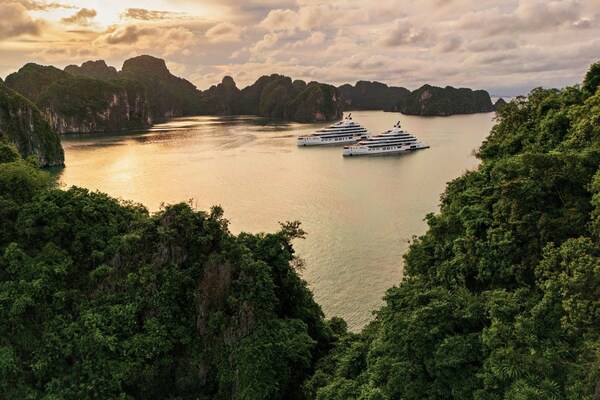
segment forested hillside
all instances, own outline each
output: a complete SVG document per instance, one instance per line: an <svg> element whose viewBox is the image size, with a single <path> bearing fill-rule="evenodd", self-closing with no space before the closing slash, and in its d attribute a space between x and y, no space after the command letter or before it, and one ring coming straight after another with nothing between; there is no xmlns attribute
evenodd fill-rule
<svg viewBox="0 0 600 400"><path fill-rule="evenodd" d="M32 156L36 159L40 166L59 166L64 164L64 153L58 135L44 119L35 105L19 94L8 88L0 81L0 141L10 142L22 157L26 158Z"/></svg>
<svg viewBox="0 0 600 400"><path fill-rule="evenodd" d="M213 208L209 213L196 211L186 204L172 205L152 216L142 206L123 202L79 188L61 190L54 188L51 177L20 157L12 146L0 141L0 322L0 398L5 399L144 399L301 399L301 386L317 360L328 352L333 335L313 297L294 269L298 264L289 241L303 234L297 223L284 224L277 234L230 234L220 208Z"/></svg>
<svg viewBox="0 0 600 400"><path fill-rule="evenodd" d="M53 67L28 63L17 72L10 74L6 80L6 86L26 97L38 107L44 117L58 133L77 133L148 128L151 124L152 120L145 90L139 82L127 78L105 80L91 77L90 65L79 70L76 76Z"/></svg>
<svg viewBox="0 0 600 400"><path fill-rule="evenodd" d="M588 71L582 86L562 89L535 89L525 98L519 98L501 107L497 115L498 122L477 154L483 162L478 169L450 182L441 199L441 212L427 216L428 233L414 240L405 258L404 280L386 293L384 307L377 312L376 319L359 334L347 334L331 354L320 362L318 370L305 386L307 397L321 399L597 399L600 395L600 93L600 62Z"/></svg>

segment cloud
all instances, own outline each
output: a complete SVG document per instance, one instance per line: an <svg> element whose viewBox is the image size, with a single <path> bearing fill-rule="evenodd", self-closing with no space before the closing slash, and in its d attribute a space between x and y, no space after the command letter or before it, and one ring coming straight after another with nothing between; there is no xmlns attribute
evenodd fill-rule
<svg viewBox="0 0 600 400"><path fill-rule="evenodd" d="M407 45L429 45L433 37L429 30L422 28L414 28L407 19L396 19L393 23L392 27L388 29L384 32L383 38L378 41L378 43L385 47L395 47Z"/></svg>
<svg viewBox="0 0 600 400"><path fill-rule="evenodd" d="M25 7L21 4L14 2L0 2L0 40L28 34L36 36L40 35L45 24L43 20L34 20L29 16Z"/></svg>
<svg viewBox="0 0 600 400"><path fill-rule="evenodd" d="M159 51L164 56L168 56L177 54L182 55L188 55L190 51L189 48L193 45L195 41L193 33L188 29L180 27L169 27L142 25L126 25L124 26L111 26L94 41L94 45L101 46L105 45L116 46L121 50L129 51L134 50L141 50L155 52Z"/></svg>
<svg viewBox="0 0 600 400"><path fill-rule="evenodd" d="M183 13L166 11L149 10L141 8L127 8L120 16L124 19L138 20L145 21L157 21L171 19L179 19L186 18L187 14Z"/></svg>
<svg viewBox="0 0 600 400"><path fill-rule="evenodd" d="M260 22L259 26L266 29L271 31L288 30L295 30L298 25L299 14L291 10L287 9L286 10L280 9L275 10L271 10L263 21Z"/></svg>
<svg viewBox="0 0 600 400"><path fill-rule="evenodd" d="M122 27L117 27L109 28L106 34L102 35L98 40L98 42L104 42L108 44L131 44L135 43L143 36L149 36L157 33L158 32L157 28L143 27L140 28L134 25L129 25Z"/></svg>
<svg viewBox="0 0 600 400"><path fill-rule="evenodd" d="M333 29L346 26L355 27L367 22L369 18L369 12L356 7L349 7L341 5L329 4L318 4L316 5L308 5L299 7L297 11L289 9L277 9L269 11L268 15L258 24L262 28L271 31L284 31L293 32L298 30L305 31L309 31L315 29Z"/></svg>
<svg viewBox="0 0 600 400"><path fill-rule="evenodd" d="M88 26L92 23L90 20L94 18L98 13L93 9L82 8L77 12L69 17L62 18L60 22L67 24L71 24L83 26Z"/></svg>
<svg viewBox="0 0 600 400"><path fill-rule="evenodd" d="M242 2L234 0L169 0L152 3L161 5L159 10L146 9L132 0L121 0L117 7L97 9L99 16L87 18L88 26L63 24L56 18L67 17L79 10L60 10L69 0L0 0L0 72L11 71L26 62L70 63L102 58L117 65L125 59L138 54L153 54L175 64L183 77L190 78L199 88L220 82L224 73L232 74L240 87L253 81L262 74L278 72L297 78L338 84L360 80L376 80L392 85L416 88L425 83L483 88L500 93L523 94L522 89L533 86L556 86L578 83L590 64L600 59L600 12L597 0L423 0L417 2L398 0L370 3L359 0L250 0ZM115 20L106 20L111 14Z"/></svg>
<svg viewBox="0 0 600 400"><path fill-rule="evenodd" d="M312 47L320 45L326 42L326 34L320 31L315 31L317 32L312 32L309 36L302 40L297 41L290 46L294 47Z"/></svg>
<svg viewBox="0 0 600 400"><path fill-rule="evenodd" d="M440 41L438 41L435 47L435 50L440 53L446 53L458 51L460 49L464 42L462 38L457 36L451 36Z"/></svg>
<svg viewBox="0 0 600 400"><path fill-rule="evenodd" d="M210 42L215 43L231 42L240 40L240 29L236 26L231 23L227 22L222 22L213 26L206 31L205 36Z"/></svg>
<svg viewBox="0 0 600 400"><path fill-rule="evenodd" d="M35 11L46 11L56 9L74 9L78 7L72 5L60 3L52 2L41 1L29 0L18 0L17 2L22 5L28 10Z"/></svg>
<svg viewBox="0 0 600 400"><path fill-rule="evenodd" d="M477 31L481 35L486 36L509 33L515 34L520 33L555 32L571 25L585 27L589 20L581 15L581 2L572 0L551 1L530 0L518 2L516 8L504 11L497 7L467 12L457 20L456 26L460 29Z"/></svg>
<svg viewBox="0 0 600 400"><path fill-rule="evenodd" d="M266 56L267 51L271 49L278 43L279 39L279 35L272 33L268 33L263 36L264 37L253 45L250 49L253 59L259 58L263 60Z"/></svg>

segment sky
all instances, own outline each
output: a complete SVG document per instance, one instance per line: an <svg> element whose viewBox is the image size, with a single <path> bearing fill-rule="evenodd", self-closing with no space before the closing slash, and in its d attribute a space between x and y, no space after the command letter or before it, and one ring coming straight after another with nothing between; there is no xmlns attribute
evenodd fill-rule
<svg viewBox="0 0 600 400"><path fill-rule="evenodd" d="M143 1L121 0L84 1L74 0L0 0L0 76L4 77L29 62L60 67L100 59L120 69L124 60L140 54L148 54L165 59L172 73L189 80L202 90L220 82L225 74L232 76L240 88L249 85L262 75L277 73L308 81L314 80L337 85L367 80L415 89L426 83L441 86L467 87L488 90L493 96L513 96L528 93L533 87L561 87L580 83L590 64L600 60L600 0L420 0L346 1L328 0L153 0Z"/></svg>

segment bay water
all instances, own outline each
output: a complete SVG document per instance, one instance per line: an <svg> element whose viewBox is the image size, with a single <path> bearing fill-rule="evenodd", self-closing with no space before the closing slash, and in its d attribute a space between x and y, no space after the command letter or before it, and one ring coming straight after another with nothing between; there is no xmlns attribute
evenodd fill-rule
<svg viewBox="0 0 600 400"><path fill-rule="evenodd" d="M195 117L172 119L141 132L63 135L61 139L65 150L66 167L59 172L59 181L64 187L79 186L143 204L152 211L158 211L163 203L189 202L199 210L208 210L215 204L223 207L232 232L273 232L279 228L279 222L299 220L307 234L306 239L294 242L297 253L306 263L301 273L328 317L336 315L344 318L352 330L358 330L373 318L372 311L380 307L386 290L402 280L403 258L413 235L422 235L426 230L425 215L438 210L439 198L447 182L476 167L479 161L472 155L488 134L493 124L494 113L437 117L419 117L376 111L352 112L353 119L375 134L390 128L399 120L404 128L431 147L427 149L399 155L342 157L342 147L297 147L296 138L329 124L302 124L272 121L252 116L220 117Z"/></svg>

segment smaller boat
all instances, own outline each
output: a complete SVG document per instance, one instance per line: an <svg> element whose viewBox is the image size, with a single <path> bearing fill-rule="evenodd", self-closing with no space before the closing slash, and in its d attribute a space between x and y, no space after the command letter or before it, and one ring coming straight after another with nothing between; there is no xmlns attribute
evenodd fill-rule
<svg viewBox="0 0 600 400"><path fill-rule="evenodd" d="M429 146L417 140L417 138L402 129L399 120L391 130L386 131L378 135L372 136L355 144L349 146L345 146L343 152L343 156L365 155L384 154L397 153L428 148Z"/></svg>
<svg viewBox="0 0 600 400"><path fill-rule="evenodd" d="M371 133L366 130L363 126L353 121L351 113L343 120L331 125L317 131L311 134L298 137L297 142L298 146L322 145L355 143L363 139L370 137Z"/></svg>

